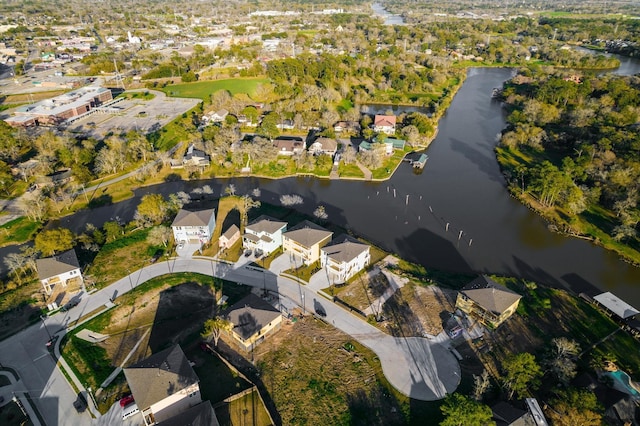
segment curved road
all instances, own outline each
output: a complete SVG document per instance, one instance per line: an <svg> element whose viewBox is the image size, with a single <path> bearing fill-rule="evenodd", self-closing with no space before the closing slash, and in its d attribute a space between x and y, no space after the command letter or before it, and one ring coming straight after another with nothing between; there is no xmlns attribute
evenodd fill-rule
<svg viewBox="0 0 640 426"><path fill-rule="evenodd" d="M153 278L170 273L185 272L195 272L274 291L287 298L308 311L320 307L326 312L326 320L336 327L373 351L380 359L385 376L394 387L404 394L418 400L438 400L455 391L460 381L460 369L457 361L447 348L440 343L423 338L395 338L384 333L330 301L323 298L306 286L299 285L296 281L278 276L272 272L252 269L240 264L234 265L218 262L208 258L177 258L151 265L137 271L90 295L84 294L79 305L66 312L59 312L7 339L0 343L0 364L18 370L24 389L30 392L47 425L86 425L89 418L88 412L78 415L71 405L77 396L51 358L45 345L49 334L62 336L75 321L83 316L102 308L114 298ZM104 417L97 420L96 424L109 424Z"/></svg>

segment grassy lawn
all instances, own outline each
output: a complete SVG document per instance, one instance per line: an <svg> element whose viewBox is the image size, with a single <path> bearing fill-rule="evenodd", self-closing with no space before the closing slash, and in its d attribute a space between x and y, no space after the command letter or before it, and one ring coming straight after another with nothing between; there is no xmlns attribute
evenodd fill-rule
<svg viewBox="0 0 640 426"><path fill-rule="evenodd" d="M196 363L194 370L200 379L199 385L201 390L203 400L209 400L214 404L245 390L253 386L235 372L228 368L226 364L215 354L204 352L196 345L192 345L185 353L188 359Z"/></svg>
<svg viewBox="0 0 640 426"><path fill-rule="evenodd" d="M32 426L33 424L29 418L23 414L21 410L15 402L11 402L6 405L0 408L0 423L4 426Z"/></svg>
<svg viewBox="0 0 640 426"><path fill-rule="evenodd" d="M251 288L197 273L182 273L156 277L117 298L115 307L86 323L62 342L61 350L63 355L80 380L96 389L116 367L123 363L126 356L138 341L142 343L126 365L132 364L176 342L180 344L185 352L194 355L192 361L205 363L204 372L211 371L204 353L199 348L201 324L211 315L216 295L220 292L229 297L229 303L234 303L248 294ZM101 393L98 400L101 411L105 411L128 390L124 377L119 377ZM80 339L75 335L83 328L111 336L102 343L93 344ZM222 399L248 387L234 384L231 389L207 390L214 397L216 392L225 393ZM210 378L199 373L200 381L221 381L222 373L214 372Z"/></svg>
<svg viewBox="0 0 640 426"><path fill-rule="evenodd" d="M146 240L148 233L151 229L143 229L132 233L117 240L105 244L101 249L87 270L85 275L93 278L97 288L101 288L129 274L128 270L132 272L148 265L149 259L153 257L158 248L149 244Z"/></svg>
<svg viewBox="0 0 640 426"><path fill-rule="evenodd" d="M155 94L152 93L148 91L135 91L133 92L125 92L118 95L118 98L125 98L131 100L139 99L144 100L151 100L155 98Z"/></svg>
<svg viewBox="0 0 640 426"><path fill-rule="evenodd" d="M312 275L320 270L320 261L317 261L312 264L307 266L301 266L295 269L289 269L283 272L283 274L288 274L297 278L304 283L308 283Z"/></svg>
<svg viewBox="0 0 640 426"><path fill-rule="evenodd" d="M192 109L186 113L174 119L161 129L153 134L149 135L150 140L153 142L155 148L162 151L168 151L180 142L189 141L191 133L190 129L192 125L189 121Z"/></svg>
<svg viewBox="0 0 640 426"><path fill-rule="evenodd" d="M364 174L359 167L355 164L346 164L341 160L338 167L338 173L340 177L364 178Z"/></svg>
<svg viewBox="0 0 640 426"><path fill-rule="evenodd" d="M270 426L272 422L256 390L219 407L215 410L217 419L222 426L239 426L243 425Z"/></svg>
<svg viewBox="0 0 640 426"><path fill-rule="evenodd" d="M393 155L385 158L382 167L372 170L372 179L388 179L402 161L406 153L405 151L398 150L394 150Z"/></svg>
<svg viewBox="0 0 640 426"><path fill-rule="evenodd" d="M425 402L412 400L400 394L387 382L378 359L374 353L323 322L308 317L301 321L288 325L272 339L262 344L257 355L257 365L260 371L260 376L276 406L284 424L290 425L343 424L366 425L425 424L425 419L430 419L429 424L438 424L441 419L438 402Z"/></svg>
<svg viewBox="0 0 640 426"><path fill-rule="evenodd" d="M4 246L14 244L20 244L33 239L35 235L42 225L40 222L35 222L23 216L6 223L0 227L0 246Z"/></svg>
<svg viewBox="0 0 640 426"><path fill-rule="evenodd" d="M257 87L260 84L268 82L268 79L260 78L235 78L215 81L203 81L170 85L162 89L168 96L192 98L199 98L208 103L210 94L220 90L227 90L233 95L238 93L242 93L250 95L254 95Z"/></svg>

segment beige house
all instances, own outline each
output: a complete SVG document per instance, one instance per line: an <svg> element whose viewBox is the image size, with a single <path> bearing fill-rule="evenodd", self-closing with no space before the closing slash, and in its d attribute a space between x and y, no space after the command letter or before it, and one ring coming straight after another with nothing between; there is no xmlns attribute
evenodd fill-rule
<svg viewBox="0 0 640 426"><path fill-rule="evenodd" d="M318 137L309 147L307 152L317 155L323 154L333 157L336 153L338 145L337 140L335 139L323 137Z"/></svg>
<svg viewBox="0 0 640 426"><path fill-rule="evenodd" d="M497 283L486 276L479 276L464 287L458 294L456 301L456 307L478 321L487 326L492 328L496 328L512 315L517 309L521 296L505 287Z"/></svg>
<svg viewBox="0 0 640 426"><path fill-rule="evenodd" d="M47 295L51 295L53 287L59 284L65 287L71 284L76 284L80 285L84 282L75 250L71 249L58 255L46 258L36 260L36 266L39 278Z"/></svg>
<svg viewBox="0 0 640 426"><path fill-rule="evenodd" d="M300 259L304 265L310 265L319 260L321 255L320 249L329 243L332 237L333 233L325 229L320 226L308 221L304 221L282 234L283 240L283 251Z"/></svg>
<svg viewBox="0 0 640 426"><path fill-rule="evenodd" d="M233 337L243 350L249 351L262 342L268 336L273 334L281 328L282 320L282 316L280 312L270 304L252 293L233 305L223 312L222 316L233 324L233 328L228 334Z"/></svg>
<svg viewBox="0 0 640 426"><path fill-rule="evenodd" d="M218 244L221 249L227 249L233 246L240 238L240 230L234 223L223 233L219 239Z"/></svg>
<svg viewBox="0 0 640 426"><path fill-rule="evenodd" d="M198 382L198 378L179 345L174 345L147 358L123 370L135 401L142 414L145 426L160 423L188 410L202 402Z"/></svg>
<svg viewBox="0 0 640 426"><path fill-rule="evenodd" d="M321 249L321 267L326 268L330 283L334 284L338 284L346 282L370 263L370 246L359 241L347 235L341 235Z"/></svg>

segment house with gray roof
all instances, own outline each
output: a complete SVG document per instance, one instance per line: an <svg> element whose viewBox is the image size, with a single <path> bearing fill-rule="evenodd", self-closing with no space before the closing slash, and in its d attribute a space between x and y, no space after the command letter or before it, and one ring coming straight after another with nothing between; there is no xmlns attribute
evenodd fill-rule
<svg viewBox="0 0 640 426"><path fill-rule="evenodd" d="M310 265L319 260L320 260L320 249L330 242L333 233L314 223L305 220L288 231L283 234L283 251L301 260L304 265Z"/></svg>
<svg viewBox="0 0 640 426"><path fill-rule="evenodd" d="M516 310L522 296L497 283L487 276L483 275L478 277L465 286L458 294L456 301L456 307L478 321L487 326L492 328L496 328L512 315Z"/></svg>
<svg viewBox="0 0 640 426"><path fill-rule="evenodd" d="M159 426L219 426L220 424L216 416L210 401L205 401L193 407L192 407L177 415L156 424Z"/></svg>
<svg viewBox="0 0 640 426"><path fill-rule="evenodd" d="M281 328L282 318L280 311L264 300L256 295L251 293L221 313L222 317L233 324L232 330L228 333L238 344L244 351L249 351L262 342L268 336L273 334Z"/></svg>
<svg viewBox="0 0 640 426"><path fill-rule="evenodd" d="M191 211L184 209L180 209L177 214L171 226L173 231L174 237L176 242L184 241L186 242L203 244L209 241L213 233L215 226L215 209L208 209L196 211Z"/></svg>
<svg viewBox="0 0 640 426"><path fill-rule="evenodd" d="M370 262L370 246L359 241L343 233L321 249L321 267L326 268L330 283L335 284L344 283L366 267Z"/></svg>
<svg viewBox="0 0 640 426"><path fill-rule="evenodd" d="M273 218L266 215L261 215L245 227L245 233L243 236L243 245L245 249L262 251L265 256L271 253L282 246L282 237L283 233L287 228L287 223Z"/></svg>
<svg viewBox="0 0 640 426"><path fill-rule="evenodd" d="M174 345L124 369L124 373L128 384L137 405L142 414L145 425L155 425L186 411L202 402L198 378L179 345Z"/></svg>
<svg viewBox="0 0 640 426"><path fill-rule="evenodd" d="M308 152L317 155L328 155L332 157L336 154L338 144L336 139L324 137L319 137L308 146Z"/></svg>
<svg viewBox="0 0 640 426"><path fill-rule="evenodd" d="M74 249L50 257L36 260L36 267L39 278L47 295L51 295L53 287L59 284L64 288L73 283L81 285L83 280L79 263Z"/></svg>

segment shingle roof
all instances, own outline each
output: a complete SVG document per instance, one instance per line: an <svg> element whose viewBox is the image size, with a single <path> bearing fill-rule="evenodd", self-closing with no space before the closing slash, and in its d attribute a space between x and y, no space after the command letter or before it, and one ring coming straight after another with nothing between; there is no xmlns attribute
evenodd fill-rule
<svg viewBox="0 0 640 426"><path fill-rule="evenodd" d="M369 250L369 245L363 243L345 234L343 234L333 240L326 246L321 249L324 252L332 259L338 262L344 263L348 263L350 262L364 252Z"/></svg>
<svg viewBox="0 0 640 426"><path fill-rule="evenodd" d="M374 120L374 126L387 126L391 127L396 125L396 116L390 115L375 115Z"/></svg>
<svg viewBox="0 0 640 426"><path fill-rule="evenodd" d="M332 234L333 233L320 226L305 220L282 235L306 247L310 247L318 243Z"/></svg>
<svg viewBox="0 0 640 426"><path fill-rule="evenodd" d="M179 345L176 345L152 355L146 359L124 369L125 376L136 402L141 411L189 386L199 382L198 378Z"/></svg>
<svg viewBox="0 0 640 426"><path fill-rule="evenodd" d="M177 415L156 424L159 426L220 426L210 401L205 401Z"/></svg>
<svg viewBox="0 0 640 426"><path fill-rule="evenodd" d="M38 259L36 261L36 266L40 280L47 279L79 268L79 263L75 251L72 249L57 255L48 258Z"/></svg>
<svg viewBox="0 0 640 426"><path fill-rule="evenodd" d="M311 144L319 143L321 147L322 150L327 151L332 151L337 149L337 143L336 139L329 138L323 137L319 137Z"/></svg>
<svg viewBox="0 0 640 426"><path fill-rule="evenodd" d="M211 217L214 213L214 209L209 209L197 211L189 211L184 209L180 209L175 218L171 226L173 227L178 226L207 226Z"/></svg>
<svg viewBox="0 0 640 426"><path fill-rule="evenodd" d="M244 339L248 339L279 316L280 312L271 305L251 292L249 295L230 307L222 313L224 318L234 324L234 331Z"/></svg>
<svg viewBox="0 0 640 426"><path fill-rule="evenodd" d="M230 240L235 234L240 232L239 228L234 224L228 228L226 232L224 232L222 236L228 240Z"/></svg>
<svg viewBox="0 0 640 426"><path fill-rule="evenodd" d="M521 298L520 295L497 283L488 277L483 275L478 277L465 286L460 292L472 300L478 305L487 310L499 315Z"/></svg>
<svg viewBox="0 0 640 426"><path fill-rule="evenodd" d="M262 215L248 225L244 228L250 230L258 234L261 233L265 233L272 234L276 232L287 225L287 222L279 221L273 218L266 215Z"/></svg>

